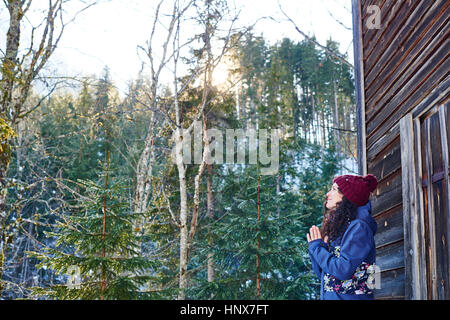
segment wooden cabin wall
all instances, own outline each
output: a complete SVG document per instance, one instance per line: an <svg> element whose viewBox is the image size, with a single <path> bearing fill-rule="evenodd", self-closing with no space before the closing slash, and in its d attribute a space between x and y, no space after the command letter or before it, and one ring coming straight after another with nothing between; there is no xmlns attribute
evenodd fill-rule
<svg viewBox="0 0 450 320"><path fill-rule="evenodd" d="M375 291L376 299L405 299L404 233L403 228L402 193L402 175L399 132L399 120L407 113L419 106L448 100L449 62L449 0L360 0L362 24L362 33L365 115L365 132L367 172L376 175L380 182L372 199L372 214L377 222L378 231L375 237L377 249L377 264L381 269L381 288ZM370 16L367 9L371 5L377 5L381 10L381 29L368 29L366 24Z"/></svg>

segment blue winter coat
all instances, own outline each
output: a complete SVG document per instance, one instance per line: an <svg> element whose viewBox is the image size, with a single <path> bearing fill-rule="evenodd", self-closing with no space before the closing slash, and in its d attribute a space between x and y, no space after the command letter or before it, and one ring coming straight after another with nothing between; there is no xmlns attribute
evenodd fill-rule
<svg viewBox="0 0 450 320"><path fill-rule="evenodd" d="M320 296L321 300L373 300L373 291L367 286L369 277L373 274L376 253L374 235L377 229L377 225L371 214L371 206L370 201L365 205L357 208L357 217L351 221L344 234L329 245L319 239L309 242L308 249L314 271L321 280L321 287Z"/></svg>

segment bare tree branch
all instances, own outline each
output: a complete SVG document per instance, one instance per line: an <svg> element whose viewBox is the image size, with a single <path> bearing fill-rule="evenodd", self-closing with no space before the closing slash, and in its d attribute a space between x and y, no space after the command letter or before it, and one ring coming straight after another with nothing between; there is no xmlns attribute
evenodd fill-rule
<svg viewBox="0 0 450 320"><path fill-rule="evenodd" d="M343 22L336 18L334 16L330 10L329 9L327 10L330 16L340 25L345 29L350 31L353 29L351 28L346 26Z"/></svg>
<svg viewBox="0 0 450 320"><path fill-rule="evenodd" d="M298 32L306 39L315 45L319 47L338 60L343 63L354 69L354 68L353 64L352 64L339 54L322 45L318 42L299 29L295 22L286 14L281 5L279 1L278 2L279 8L280 10L287 19L288 21L292 23L292 24L296 30ZM273 18L272 19L275 21Z"/></svg>

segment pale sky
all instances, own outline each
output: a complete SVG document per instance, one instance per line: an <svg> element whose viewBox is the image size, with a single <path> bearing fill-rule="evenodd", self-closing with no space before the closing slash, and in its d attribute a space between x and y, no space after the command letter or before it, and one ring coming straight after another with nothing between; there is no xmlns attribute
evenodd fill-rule
<svg viewBox="0 0 450 320"><path fill-rule="evenodd" d="M122 95L126 89L126 82L136 77L144 57L138 54L137 45L144 45L149 37L154 14L154 9L160 0L102 0L99 4L85 11L77 17L76 21L67 28L57 50L51 60L51 68L58 70L58 74L81 75L99 74L106 64L110 69L112 80ZM295 22L299 28L309 35L315 34L318 41L325 45L327 39L332 38L340 43L341 52L348 52L349 60L353 63L352 33L351 0L279 0L283 9ZM253 24L258 18L271 16L280 23L267 19L263 19L256 24L254 31L255 35L262 35L268 42L272 44L286 36L294 41L304 40L302 36L295 30L293 25L284 18L279 9L277 0L236 0L229 2L241 10L239 25L246 25ZM0 31L5 34L8 21L3 10L0 14ZM4 49L4 40L0 39L0 49ZM47 4L45 0L34 0L38 3ZM337 19L349 29L347 29L335 20Z"/></svg>

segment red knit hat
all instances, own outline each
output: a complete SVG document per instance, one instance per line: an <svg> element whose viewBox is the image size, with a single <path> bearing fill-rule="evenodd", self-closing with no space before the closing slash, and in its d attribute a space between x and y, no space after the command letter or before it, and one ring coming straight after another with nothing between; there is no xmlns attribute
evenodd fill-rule
<svg viewBox="0 0 450 320"><path fill-rule="evenodd" d="M349 201L358 206L363 206L368 202L371 191L372 192L376 189L378 182L377 178L374 175L370 174L366 176L350 175L345 175L334 178L333 183L337 184L340 190Z"/></svg>

